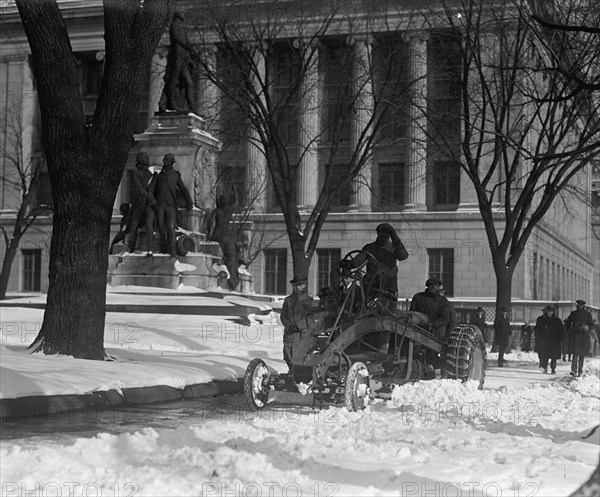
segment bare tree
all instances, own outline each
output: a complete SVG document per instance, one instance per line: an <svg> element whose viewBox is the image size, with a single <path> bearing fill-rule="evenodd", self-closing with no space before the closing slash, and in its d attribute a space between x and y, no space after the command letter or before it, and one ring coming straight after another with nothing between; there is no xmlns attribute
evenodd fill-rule
<svg viewBox="0 0 600 497"><path fill-rule="evenodd" d="M465 0L457 2L443 2L443 21L448 27L448 35L458 42L451 45L456 52L455 64L447 67L457 84L462 109L458 114L456 131L432 126L435 121L429 120L427 132L431 147L460 164L475 190L490 249L497 282L497 308L510 305L512 276L534 228L548 215L558 199L565 203L564 208L573 208L575 200L569 193L576 189L585 190L589 166L599 153L600 123L598 119L599 102L593 98L589 87L573 92L574 82L555 68L546 45L540 42L541 33L534 29L526 12L530 5L524 0L508 0L492 3L479 0ZM565 57L569 55L568 47L559 47L561 39L554 39L551 44L555 52ZM430 104L427 112L436 112ZM589 60L589 52L582 60Z"/></svg>
<svg viewBox="0 0 600 497"><path fill-rule="evenodd" d="M104 0L105 67L95 112L89 125L85 122L75 60L64 20L56 0L15 0L30 45L41 113L44 147L51 184L54 210L49 272L49 289L42 327L31 348L47 354L62 354L89 359L102 359L106 356L103 345L110 224L116 194L124 169L144 88L147 84L151 58L172 14L172 2L168 0L146 0L142 2L123 2L119 0Z"/></svg>
<svg viewBox="0 0 600 497"><path fill-rule="evenodd" d="M406 71L399 71L404 54L399 34L388 22L386 9L394 3L380 2L381 25L371 25L369 15L353 16L352 6L346 2L296 2L260 4L250 9L214 1L205 3L196 22L206 44L218 45L218 63L201 59L203 72L222 94L221 109L233 109L237 120L226 127L228 131L241 135L268 171L268 178L250 176L248 185L259 185L266 179L274 191L275 201L282 211L291 248L294 274L306 277L323 225L332 209L341 197L351 198L350 203L360 206L360 189L371 189L370 167L366 167L383 144L392 145L393 139L386 139L385 127L390 124L390 116L399 116L410 89ZM301 197L299 188L319 177L319 188ZM370 38L375 32L379 49L376 56ZM307 196L312 200L305 206L299 206ZM325 82L318 76L325 67ZM249 198L259 197L251 188ZM403 19L405 30L409 21Z"/></svg>
<svg viewBox="0 0 600 497"><path fill-rule="evenodd" d="M35 126L35 121L24 122L20 107L7 108L7 115L0 129L5 139L3 144L0 148L0 155L7 165L2 181L12 189L10 197L14 198L16 210L14 226L10 234L5 227L0 226L5 242L5 252L0 273L0 300L5 298L12 267L22 237L40 215L46 215L52 212L51 204L43 202L49 200L42 197L43 190L42 175L45 169L45 163L42 151L37 150L35 144L25 143L25 137L32 134L28 128Z"/></svg>

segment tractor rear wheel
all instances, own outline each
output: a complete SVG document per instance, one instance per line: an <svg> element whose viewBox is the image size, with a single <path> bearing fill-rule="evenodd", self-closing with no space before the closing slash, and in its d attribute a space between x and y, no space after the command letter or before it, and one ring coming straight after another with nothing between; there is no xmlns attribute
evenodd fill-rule
<svg viewBox="0 0 600 497"><path fill-rule="evenodd" d="M370 380L368 370L365 364L361 362L355 362L349 369L346 380L345 397L345 405L349 411L357 411L365 408L370 398Z"/></svg>
<svg viewBox="0 0 600 497"><path fill-rule="evenodd" d="M470 325L457 325L452 332L448 343L446 355L446 370L447 378L452 379L458 379L463 382L472 381L477 381L479 390L483 388L486 370L486 353L484 341L481 332L476 326Z"/></svg>
<svg viewBox="0 0 600 497"><path fill-rule="evenodd" d="M269 385L270 373L264 361L260 358L256 358L251 361L247 367L244 377L244 393L248 406L253 410L258 410L264 408L266 404L270 389Z"/></svg>

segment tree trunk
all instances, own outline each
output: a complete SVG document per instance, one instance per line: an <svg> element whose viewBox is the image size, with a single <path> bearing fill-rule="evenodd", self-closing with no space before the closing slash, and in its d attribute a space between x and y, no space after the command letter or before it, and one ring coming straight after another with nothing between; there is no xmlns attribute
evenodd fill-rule
<svg viewBox="0 0 600 497"><path fill-rule="evenodd" d="M19 240L13 237L7 247L5 255L3 262L2 269L0 273L0 301L6 298L7 287L13 263L18 250Z"/></svg>
<svg viewBox="0 0 600 497"><path fill-rule="evenodd" d="M112 209L129 150L143 91L147 84L151 58L172 12L172 2L168 0L147 0L143 2L123 2L119 0L104 0L105 69L93 119L88 126L84 122L76 68L65 23L55 0L17 0L18 9L30 44L41 109L44 143L54 202L53 231L50 252L49 285L47 304L42 327L31 348L49 354L63 354L86 359L104 359L105 353L103 346L110 224Z"/></svg>
<svg viewBox="0 0 600 497"><path fill-rule="evenodd" d="M493 265L495 271L497 288L496 305L496 315L499 315L502 308L503 307L510 309L511 305L512 291L512 285L513 269L506 266L503 255L499 256L501 257L495 256Z"/></svg>
<svg viewBox="0 0 600 497"><path fill-rule="evenodd" d="M103 342L104 330L110 221L117 186L105 184L105 188L92 192L92 185L98 184L100 178L93 179L92 171L97 171L97 177L102 169L98 160L90 157L86 161L74 156L73 161L79 161L79 170L90 173L71 177L71 182L63 185L64 190L77 193L63 196L63 202L55 202L49 272L50 285L44 319L40 332L31 347L46 354L64 354L86 359L103 359L105 355ZM87 195L78 194L89 190Z"/></svg>

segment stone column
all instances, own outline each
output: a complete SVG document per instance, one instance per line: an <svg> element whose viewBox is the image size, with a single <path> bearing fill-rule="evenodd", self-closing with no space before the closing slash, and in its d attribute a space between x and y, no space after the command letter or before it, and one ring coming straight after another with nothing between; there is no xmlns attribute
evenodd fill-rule
<svg viewBox="0 0 600 497"><path fill-rule="evenodd" d="M353 47L353 75L352 80L353 90L352 94L357 96L354 108L354 119L352 123L351 138L351 150L354 151L358 148L362 148L365 138L360 139L370 125L373 114L373 90L371 76L372 50L373 39L369 34L358 37L353 37L348 41ZM369 156L362 167L358 176L353 183L353 191L350 204L349 211L362 211L371 210L371 188L372 160ZM365 150L357 151L357 156L364 156Z"/></svg>
<svg viewBox="0 0 600 497"><path fill-rule="evenodd" d="M317 142L320 132L320 115L321 93L319 74L319 52L318 43L305 47L304 62L307 66L305 76L301 84L299 126L299 148L301 156L298 178L298 199L300 211L311 211L316 204L318 196L318 151Z"/></svg>
<svg viewBox="0 0 600 497"><path fill-rule="evenodd" d="M410 210L421 210L426 208L426 193L427 151L425 130L426 126L426 116L424 111L427 103L427 47L428 33L424 32L406 33L405 38L408 44L409 82L412 82L410 93L408 137L408 174L406 202L406 208Z"/></svg>
<svg viewBox="0 0 600 497"><path fill-rule="evenodd" d="M164 78L166 67L168 49L163 46L159 46L152 58L150 70L148 96L148 107L149 121L159 109L159 103L164 86Z"/></svg>
<svg viewBox="0 0 600 497"><path fill-rule="evenodd" d="M254 211L262 212L266 211L267 171L266 155L257 130L249 122L249 126L246 155L247 159L247 177L248 200ZM264 47L256 47L254 53L254 61L256 69L256 74L252 72L250 76L256 86L258 95L264 95L264 88L258 88L266 83L266 74L265 55L266 51Z"/></svg>

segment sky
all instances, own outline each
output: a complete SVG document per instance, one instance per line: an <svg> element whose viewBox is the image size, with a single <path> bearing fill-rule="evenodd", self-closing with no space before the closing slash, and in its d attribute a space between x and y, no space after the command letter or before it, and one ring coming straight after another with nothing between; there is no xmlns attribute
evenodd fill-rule
<svg viewBox="0 0 600 497"><path fill-rule="evenodd" d="M374 399L363 412L350 412L343 406L329 406L317 411L306 406L271 403L256 414L247 410L241 395L219 416L194 417L164 428L137 426L122 434L101 432L82 437L4 438L0 439L0 465L1 495L139 495L348 496L352 495L443 496L567 496L585 482L598 464L600 452L600 430L594 430L600 419L600 358L587 358L582 378L574 379L568 375L569 365L559 360L557 375L544 375L537 370L537 355L516 350L506 356L509 368L496 368L497 354L488 354L488 369L484 389L450 380L423 381L394 388L391 400ZM3 400L28 395L67 394L159 384L181 387L214 379L233 379L242 375L249 360L261 356L274 370L285 371L281 355L281 329L277 313L250 317L250 327L212 316L106 313L105 346L113 361L101 362L27 353L25 348L41 324L42 310L1 307L0 394ZM168 298L185 304L185 297L174 295Z"/></svg>

